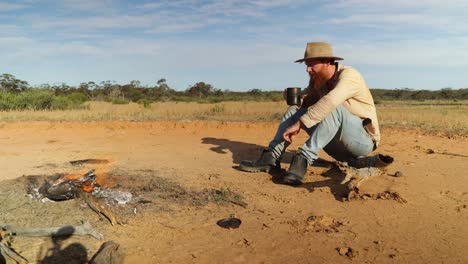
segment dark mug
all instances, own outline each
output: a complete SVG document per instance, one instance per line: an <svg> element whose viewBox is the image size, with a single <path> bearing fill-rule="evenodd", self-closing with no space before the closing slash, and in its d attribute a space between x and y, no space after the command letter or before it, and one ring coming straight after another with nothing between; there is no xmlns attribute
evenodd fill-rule
<svg viewBox="0 0 468 264"><path fill-rule="evenodd" d="M287 88L287 96L286 101L287 99L287 104L291 106L293 105L297 105L297 106L301 105L301 88L297 87L289 87L291 88Z"/></svg>

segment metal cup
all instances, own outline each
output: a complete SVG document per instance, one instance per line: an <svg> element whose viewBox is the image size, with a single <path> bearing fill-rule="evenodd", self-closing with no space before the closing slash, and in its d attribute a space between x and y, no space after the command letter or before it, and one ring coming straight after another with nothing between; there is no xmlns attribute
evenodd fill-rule
<svg viewBox="0 0 468 264"><path fill-rule="evenodd" d="M287 88L287 104L291 106L293 105L297 105L297 106L301 105L301 88L297 87L291 87Z"/></svg>

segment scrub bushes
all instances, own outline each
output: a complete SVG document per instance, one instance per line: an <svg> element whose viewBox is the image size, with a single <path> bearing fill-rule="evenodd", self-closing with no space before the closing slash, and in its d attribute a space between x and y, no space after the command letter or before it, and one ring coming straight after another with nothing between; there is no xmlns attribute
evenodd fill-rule
<svg viewBox="0 0 468 264"><path fill-rule="evenodd" d="M29 90L20 93L0 92L0 110L4 111L17 110L58 110L79 109L84 108L83 104L83 98L77 98L80 97L72 94L68 96L55 96L53 92L48 90Z"/></svg>

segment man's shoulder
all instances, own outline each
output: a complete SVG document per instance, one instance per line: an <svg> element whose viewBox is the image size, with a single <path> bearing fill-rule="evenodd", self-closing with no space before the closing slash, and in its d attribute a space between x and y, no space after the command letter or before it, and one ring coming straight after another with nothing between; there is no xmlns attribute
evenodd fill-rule
<svg viewBox="0 0 468 264"><path fill-rule="evenodd" d="M362 76L359 71L357 71L354 67L340 64L338 69L340 74L339 73L339 77L340 79L345 78L353 78L362 79Z"/></svg>
<svg viewBox="0 0 468 264"><path fill-rule="evenodd" d="M359 73L354 67L347 65L339 64L338 66L338 70L341 72L352 73Z"/></svg>

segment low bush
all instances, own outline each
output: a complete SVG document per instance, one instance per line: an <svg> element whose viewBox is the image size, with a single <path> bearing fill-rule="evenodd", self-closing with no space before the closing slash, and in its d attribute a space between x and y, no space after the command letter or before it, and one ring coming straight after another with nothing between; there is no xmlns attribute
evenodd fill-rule
<svg viewBox="0 0 468 264"><path fill-rule="evenodd" d="M110 101L112 104L128 104L131 102L127 99L123 98L118 97L120 98L111 98Z"/></svg>
<svg viewBox="0 0 468 264"><path fill-rule="evenodd" d="M150 108L151 106L151 101L148 99L144 98L139 100L138 101L137 103L141 105L145 108Z"/></svg>
<svg viewBox="0 0 468 264"><path fill-rule="evenodd" d="M21 93L14 93L4 92L0 93L0 110L4 111L17 110L56 110L79 109L85 107L82 105L83 101L74 99L64 96L55 96L53 92L48 90L29 90Z"/></svg>
<svg viewBox="0 0 468 264"><path fill-rule="evenodd" d="M89 100L89 99L86 95L82 93L74 92L67 96L70 100L81 103L83 103Z"/></svg>

